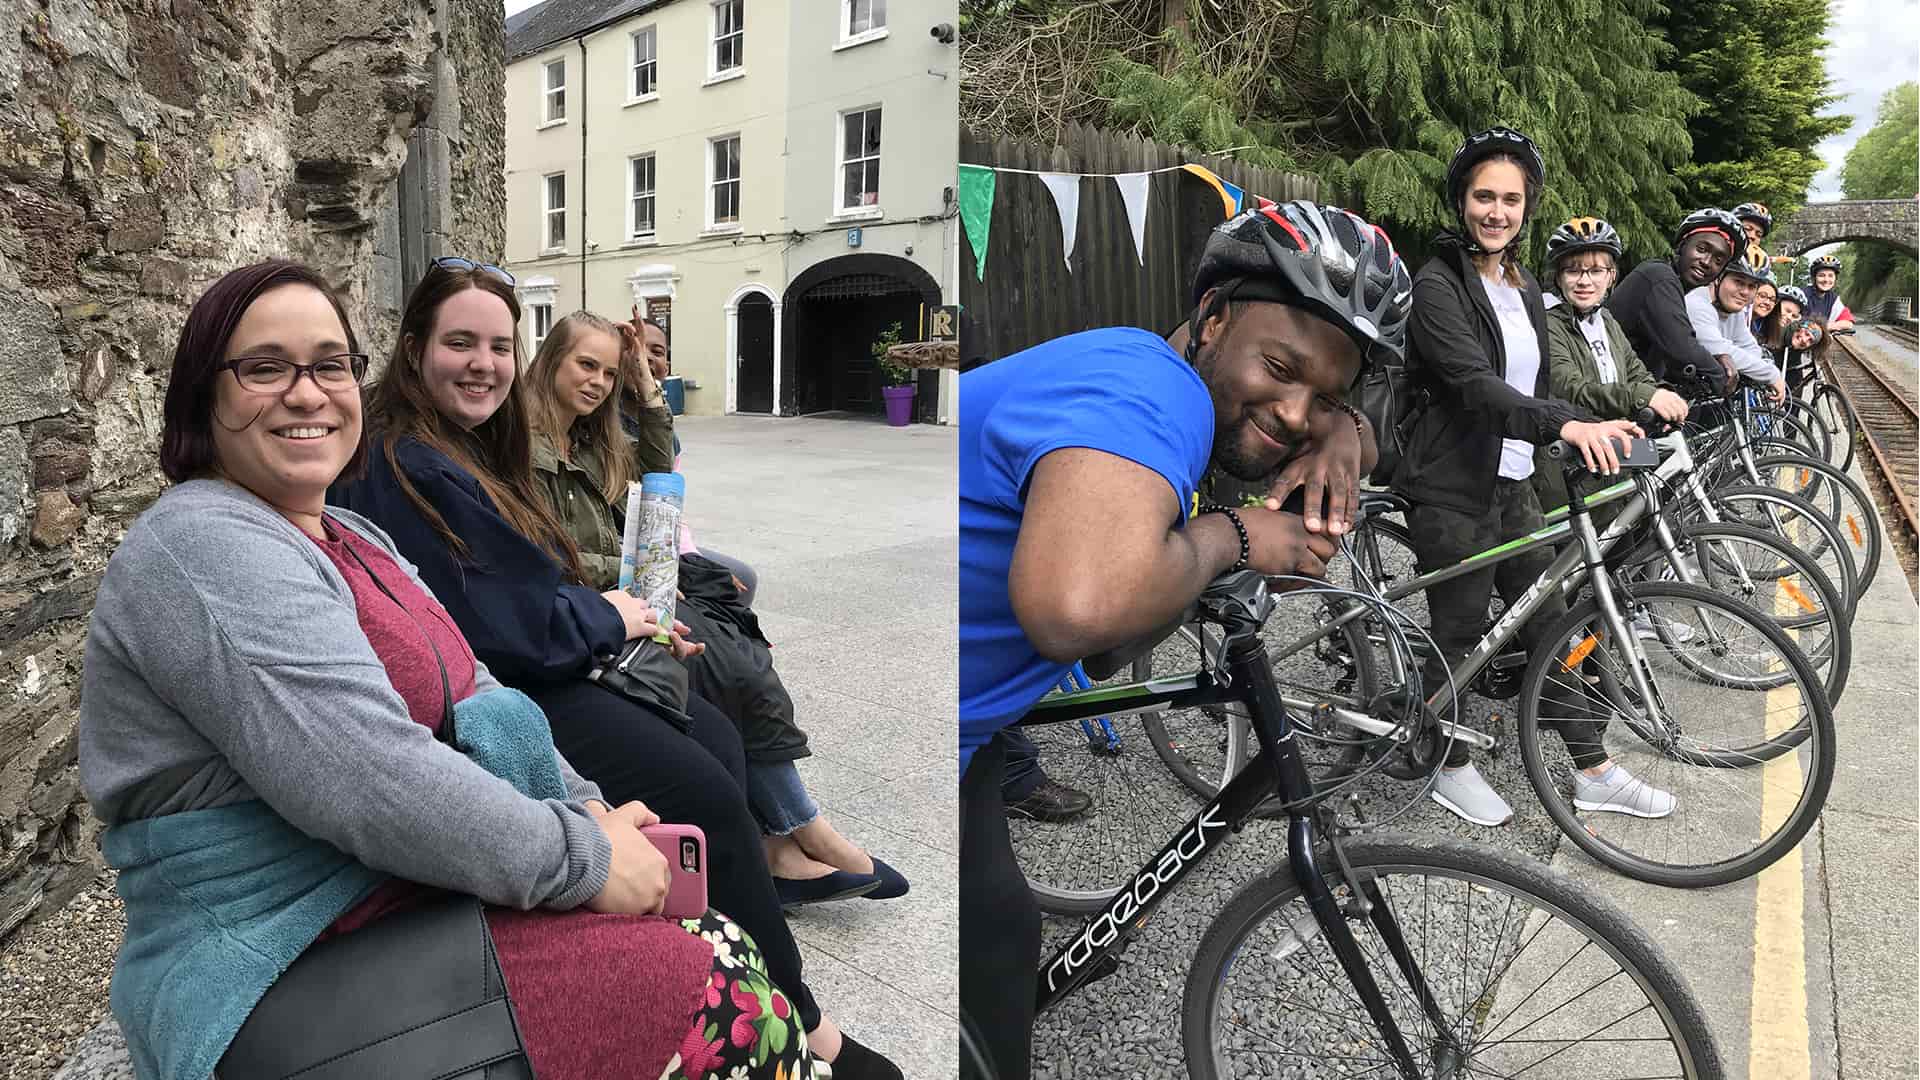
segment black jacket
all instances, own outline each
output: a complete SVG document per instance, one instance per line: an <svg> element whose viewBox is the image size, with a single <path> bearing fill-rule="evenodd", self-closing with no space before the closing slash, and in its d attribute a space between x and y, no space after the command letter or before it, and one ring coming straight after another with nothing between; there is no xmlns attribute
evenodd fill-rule
<svg viewBox="0 0 1920 1080"><path fill-rule="evenodd" d="M386 531L454 619L474 652L501 682L515 687L585 676L598 658L614 656L625 644L625 628L618 611L593 588L568 582L553 558L514 529L499 512L474 477L440 453L410 438L399 441L395 453L413 486L467 545L472 559L460 559L403 495L377 439L369 446L367 475L356 481L335 484L327 501L364 515Z"/></svg>
<svg viewBox="0 0 1920 1080"><path fill-rule="evenodd" d="M748 759L761 762L789 761L810 755L807 736L796 724L794 704L776 670L756 615L742 603L730 570L695 553L681 556L679 585L684 597L675 613L691 630L690 639L705 644L706 650L686 664L691 691L717 705L738 727Z"/></svg>
<svg viewBox="0 0 1920 1080"><path fill-rule="evenodd" d="M1603 304L1626 333L1635 353L1657 381L1670 385L1685 383L1682 370L1689 364L1710 381L1722 371L1718 363L1695 339L1685 305L1685 288L1670 260L1655 258L1642 262L1618 284Z"/></svg>
<svg viewBox="0 0 1920 1080"><path fill-rule="evenodd" d="M1593 419L1585 410L1550 398L1550 351L1542 292L1533 278L1521 269L1523 299L1537 337L1541 360L1532 397L1505 383L1506 355L1500 325L1478 273L1457 237L1445 233L1437 240L1437 254L1424 265L1414 280L1408 368L1431 398L1410 432L1402 461L1393 478L1392 489L1415 502L1428 503L1475 515L1490 510L1503 437L1538 443L1552 442L1566 421Z"/></svg>

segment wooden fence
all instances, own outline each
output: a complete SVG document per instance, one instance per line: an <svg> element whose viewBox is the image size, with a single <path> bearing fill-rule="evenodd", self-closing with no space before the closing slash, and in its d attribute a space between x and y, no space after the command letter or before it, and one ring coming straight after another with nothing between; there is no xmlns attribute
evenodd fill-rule
<svg viewBox="0 0 1920 1080"><path fill-rule="evenodd" d="M1128 325L1168 332L1189 312L1188 286L1207 232L1223 220L1223 202L1213 186L1185 171L1155 173L1150 182L1142 255L1137 258L1118 186L1095 175L1081 183L1076 245L1069 270L1055 201L1037 175L1003 171L997 175L985 277L979 278L970 242L962 241L960 298L963 365L969 368L1062 335L1103 326ZM1162 169L1190 162L1200 164L1248 193L1280 201L1317 196L1317 182L1313 178L1253 167L1237 161L1071 124L1058 145L1050 147L1004 138L982 138L962 128L960 161L999 168L1089 174L1112 174Z"/></svg>

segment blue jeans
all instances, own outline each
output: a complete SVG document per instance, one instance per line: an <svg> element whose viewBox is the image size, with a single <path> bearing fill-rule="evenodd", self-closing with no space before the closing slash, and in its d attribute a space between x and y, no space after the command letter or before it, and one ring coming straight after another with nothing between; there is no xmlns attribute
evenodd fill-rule
<svg viewBox="0 0 1920 1080"><path fill-rule="evenodd" d="M792 761L764 762L749 760L747 764L747 793L750 806L766 835L786 836L816 819L821 811L809 793Z"/></svg>
<svg viewBox="0 0 1920 1080"><path fill-rule="evenodd" d="M1023 801L1048 780L1039 762L1040 752L1033 740L1018 727L1008 727L1000 732L998 737L1003 743L1005 764L1000 786L1003 802L1009 804Z"/></svg>

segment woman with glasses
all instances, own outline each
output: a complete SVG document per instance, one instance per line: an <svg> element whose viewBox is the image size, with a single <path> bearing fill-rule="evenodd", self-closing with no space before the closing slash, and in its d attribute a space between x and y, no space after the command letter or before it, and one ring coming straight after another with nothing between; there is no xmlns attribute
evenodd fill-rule
<svg viewBox="0 0 1920 1080"><path fill-rule="evenodd" d="M211 1076L265 993L311 948L457 892L480 898L527 1059L541 1077L706 1076L703 1063L678 1056L716 1024L751 1037L712 1050L748 1076L812 1075L791 1009L739 927L714 914L681 925L659 918L670 880L667 862L639 830L659 818L640 803L617 805L538 738L529 739L518 764L548 771L563 797L535 798L451 745L447 724L471 731L475 707L516 709L525 732L545 732L537 708L501 686L387 535L363 518L324 502L330 484L363 468L368 455L359 381L368 363L337 295L313 270L273 261L229 272L196 302L181 330L164 407L161 465L174 485L132 525L102 579L86 643L79 734L79 772L128 911L128 932L115 969L111 1002L140 1077ZM354 1047L379 1034L328 1030L338 1019L315 1014L308 1035ZM341 995L384 995L390 985L331 985Z"/></svg>
<svg viewBox="0 0 1920 1080"><path fill-rule="evenodd" d="M673 655L690 656L701 647L681 637L682 626L660 627L643 599L591 586L573 537L545 506L534 475L529 397L519 378L519 307L509 277L490 266L434 264L408 298L387 370L367 395L371 445L365 478L336 486L333 499L384 528L438 596L479 656L502 681L529 695L546 712L557 747L616 802L641 800L663 817L700 826L707 836L709 897L758 941L773 980L793 997L814 1055L831 1063L840 1079L901 1075L885 1058L845 1036L823 1016L801 976L801 956L786 925L745 792L745 766L740 735L722 714L694 697L679 716L612 692L587 677L631 643L671 630Z"/></svg>
<svg viewBox="0 0 1920 1080"><path fill-rule="evenodd" d="M741 732L745 747L747 795L764 832L768 864L783 904L790 907L854 894L881 900L906 894L906 878L840 834L822 813L793 764L808 753L807 738L794 721L794 708L764 644L739 628L759 623L733 582L733 569L693 552L682 556L683 587L696 598L681 608L696 640L713 647L687 662L694 693L720 705ZM530 365L526 382L535 437L533 465L545 504L561 522L578 548L590 586L614 589L620 569L623 518L629 484L648 463L646 448L628 442L618 416L628 371L645 380L642 401L657 393L632 325L618 325L587 311L577 311L555 322ZM728 614L724 619L705 615L709 602ZM698 590L689 577L717 587Z"/></svg>

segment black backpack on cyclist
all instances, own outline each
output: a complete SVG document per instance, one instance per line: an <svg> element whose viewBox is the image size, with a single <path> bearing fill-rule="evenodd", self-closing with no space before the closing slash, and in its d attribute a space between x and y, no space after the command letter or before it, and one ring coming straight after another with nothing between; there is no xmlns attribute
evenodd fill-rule
<svg viewBox="0 0 1920 1080"><path fill-rule="evenodd" d="M1401 460L1414 424L1431 398L1404 358L1384 354L1377 359L1349 393L1350 402L1365 415L1375 434L1378 453L1377 463L1368 480L1379 487L1389 484Z"/></svg>

